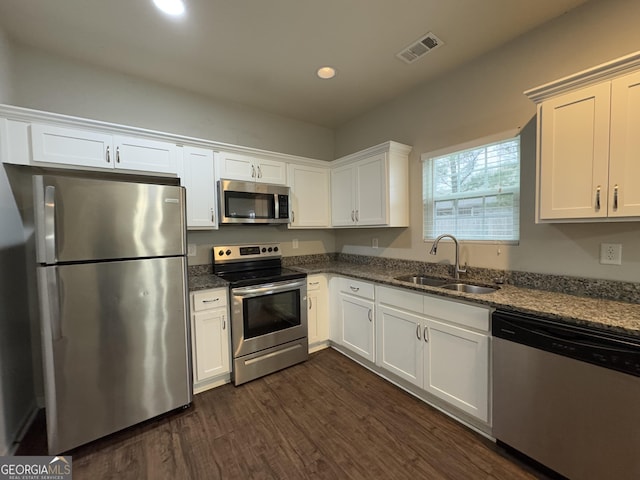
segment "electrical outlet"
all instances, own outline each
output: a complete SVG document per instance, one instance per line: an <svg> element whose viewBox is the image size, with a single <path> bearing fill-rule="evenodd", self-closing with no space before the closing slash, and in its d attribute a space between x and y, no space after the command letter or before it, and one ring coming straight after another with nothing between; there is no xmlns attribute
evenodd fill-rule
<svg viewBox="0 0 640 480"><path fill-rule="evenodd" d="M189 243L188 246L188 247L187 255L190 257L196 256L197 252L197 249L196 244Z"/></svg>
<svg viewBox="0 0 640 480"><path fill-rule="evenodd" d="M372 237L372 248L376 249L377 247L378 249L378 238L374 237L373 239Z"/></svg>
<svg viewBox="0 0 640 480"><path fill-rule="evenodd" d="M292 242L292 248L294 249L298 249L299 247L299 243L298 239L293 239Z"/></svg>
<svg viewBox="0 0 640 480"><path fill-rule="evenodd" d="M600 264L621 265L622 253L622 244L614 244L602 243L600 247Z"/></svg>

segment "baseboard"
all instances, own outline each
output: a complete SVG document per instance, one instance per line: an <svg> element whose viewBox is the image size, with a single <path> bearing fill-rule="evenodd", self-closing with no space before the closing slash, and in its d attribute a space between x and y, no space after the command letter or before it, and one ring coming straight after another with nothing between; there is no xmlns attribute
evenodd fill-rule
<svg viewBox="0 0 640 480"><path fill-rule="evenodd" d="M0 452L0 456L14 455L24 437L34 421L39 409L35 403L33 403L25 415L20 427L15 435L13 442L8 447L7 452Z"/></svg>

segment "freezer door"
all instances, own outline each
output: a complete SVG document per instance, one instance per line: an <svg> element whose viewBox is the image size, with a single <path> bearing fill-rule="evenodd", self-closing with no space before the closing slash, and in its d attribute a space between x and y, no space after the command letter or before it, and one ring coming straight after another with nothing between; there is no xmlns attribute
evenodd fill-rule
<svg viewBox="0 0 640 480"><path fill-rule="evenodd" d="M38 272L45 379L47 429L50 454L57 454L129 426L190 403L192 399L192 381L187 313L186 270L184 257L174 257L84 264L40 267Z"/></svg>
<svg viewBox="0 0 640 480"><path fill-rule="evenodd" d="M34 200L36 216L36 233L38 262L49 264L68 262L180 255L185 254L185 196L183 187L58 176L34 176Z"/></svg>

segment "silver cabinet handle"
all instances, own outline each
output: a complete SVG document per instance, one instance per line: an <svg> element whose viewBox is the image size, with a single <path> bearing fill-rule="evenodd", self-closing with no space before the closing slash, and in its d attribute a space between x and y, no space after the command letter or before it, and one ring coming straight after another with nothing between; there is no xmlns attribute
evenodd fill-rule
<svg viewBox="0 0 640 480"><path fill-rule="evenodd" d="M292 213L292 223L295 223L295 213L292 209L291 215Z"/></svg>
<svg viewBox="0 0 640 480"><path fill-rule="evenodd" d="M308 285L312 286L319 285L320 282L318 281L316 282L309 282Z"/></svg>
<svg viewBox="0 0 640 480"><path fill-rule="evenodd" d="M107 163L110 163L110 148L111 147L107 146L106 151L106 159Z"/></svg>
<svg viewBox="0 0 640 480"><path fill-rule="evenodd" d="M211 222L214 223L215 223L215 215L214 210L215 209L211 208Z"/></svg>
<svg viewBox="0 0 640 480"><path fill-rule="evenodd" d="M355 210L355 221L358 222L359 220L359 210Z"/></svg>
<svg viewBox="0 0 640 480"><path fill-rule="evenodd" d="M116 150L116 163L120 163L120 154L119 147L117 147Z"/></svg>
<svg viewBox="0 0 640 480"><path fill-rule="evenodd" d="M425 326L423 332L423 337L425 342L427 343L429 342L428 333L428 328L429 327Z"/></svg>
<svg viewBox="0 0 640 480"><path fill-rule="evenodd" d="M369 309L368 312L368 318L371 323L372 321L372 309Z"/></svg>
<svg viewBox="0 0 640 480"><path fill-rule="evenodd" d="M262 175L261 168L259 165L257 168L258 176L258 178L262 178Z"/></svg>
<svg viewBox="0 0 640 480"><path fill-rule="evenodd" d="M418 340L421 340L421 329L420 324L417 324L416 327L416 335Z"/></svg>
<svg viewBox="0 0 640 480"><path fill-rule="evenodd" d="M255 170L255 166L253 164L251 167L252 171L251 176L253 178L255 178L256 174Z"/></svg>
<svg viewBox="0 0 640 480"><path fill-rule="evenodd" d="M309 310L313 309L312 308L312 298L310 297L308 297L309 305Z"/></svg>
<svg viewBox="0 0 640 480"><path fill-rule="evenodd" d="M350 286L350 289L355 292L358 292L359 291L359 287Z"/></svg>
<svg viewBox="0 0 640 480"><path fill-rule="evenodd" d="M351 212L351 217L353 222L355 222L355 212L353 209Z"/></svg>
<svg viewBox="0 0 640 480"><path fill-rule="evenodd" d="M616 210L618 209L618 190L619 186L616 184L614 187L613 205L613 209Z"/></svg>
<svg viewBox="0 0 640 480"><path fill-rule="evenodd" d="M220 300L219 296L218 298L207 300L203 300L202 303L212 303L216 302Z"/></svg>
<svg viewBox="0 0 640 480"><path fill-rule="evenodd" d="M596 189L595 210L600 210L600 201L601 187L599 184Z"/></svg>
<svg viewBox="0 0 640 480"><path fill-rule="evenodd" d="M222 322L222 330L225 330L226 328L226 317L224 314L222 317L223 324Z"/></svg>

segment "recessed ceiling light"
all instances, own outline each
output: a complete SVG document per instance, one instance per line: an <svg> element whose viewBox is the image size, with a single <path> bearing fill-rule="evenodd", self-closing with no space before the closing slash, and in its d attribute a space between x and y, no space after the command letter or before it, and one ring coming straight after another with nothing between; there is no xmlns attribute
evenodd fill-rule
<svg viewBox="0 0 640 480"><path fill-rule="evenodd" d="M153 0L154 3L160 10L169 15L176 16L182 15L185 11L185 7L182 0Z"/></svg>
<svg viewBox="0 0 640 480"><path fill-rule="evenodd" d="M329 79L333 78L336 74L336 72L334 68L327 66L326 66L319 68L317 71L317 76L322 79Z"/></svg>

